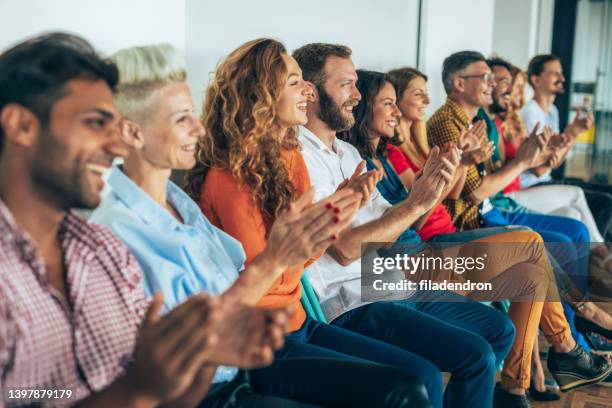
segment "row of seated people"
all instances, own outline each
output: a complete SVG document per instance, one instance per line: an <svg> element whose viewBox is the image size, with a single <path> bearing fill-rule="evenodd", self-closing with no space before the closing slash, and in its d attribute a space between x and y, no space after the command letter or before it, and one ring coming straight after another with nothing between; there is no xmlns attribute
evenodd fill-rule
<svg viewBox="0 0 612 408"><path fill-rule="evenodd" d="M0 357L2 402L9 406L42 404L88 406L323 407L526 407L538 328L549 342L548 367L563 391L609 381L612 365L594 351L576 325L610 338L611 318L589 300L589 258L594 259L604 285L610 274L610 257L604 245L588 246L591 231L579 220L544 214L498 193L522 173L542 174L562 161L578 133L591 126L589 116L578 118L560 135L547 125L512 139L503 129L515 115L509 83L499 69L509 67L472 52L457 52L445 60L442 74L448 101L424 124L428 99L425 75L408 67L384 73L356 70L347 46L313 43L295 50L291 56L279 41L261 38L243 44L221 61L206 91L201 120L195 116L185 66L178 52L168 45L126 48L104 61L79 37L56 32L28 40L0 55L0 229ZM405 276L413 280L491 282L495 291L413 291L398 300L395 293L384 293L373 301L362 294L362 255L400 251L404 254L480 255L484 247L491 261L481 273L456 274L453 270L416 270ZM301 284L305 267L327 323L308 315L303 308ZM506 315L480 302L492 296L511 302ZM169 180L172 170L188 170L185 191ZM73 212L72 207L95 210L87 222ZM567 200L564 206L588 212L583 200ZM550 74L543 68L529 77L533 85ZM514 140L515 156L502 147L502 140ZM51 390L51 395L23 395L28 389ZM110 192L101 199L106 171ZM501 383L495 384L496 369L501 366ZM451 373L444 388L441 372Z"/></svg>

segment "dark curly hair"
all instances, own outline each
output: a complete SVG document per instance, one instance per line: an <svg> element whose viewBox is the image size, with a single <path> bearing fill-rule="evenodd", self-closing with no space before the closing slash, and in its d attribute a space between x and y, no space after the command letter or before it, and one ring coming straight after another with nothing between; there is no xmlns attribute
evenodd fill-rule
<svg viewBox="0 0 612 408"><path fill-rule="evenodd" d="M350 130L338 133L338 137L356 147L362 157L374 157L382 154L385 158L388 152L386 147L388 143L399 145L401 141L397 131L392 138L382 137L375 151L370 139L368 130L372 116L372 112L375 99L386 83L392 83L386 74L380 72L364 70L357 70L358 78L356 85L362 97L359 103L354 110L355 124Z"/></svg>

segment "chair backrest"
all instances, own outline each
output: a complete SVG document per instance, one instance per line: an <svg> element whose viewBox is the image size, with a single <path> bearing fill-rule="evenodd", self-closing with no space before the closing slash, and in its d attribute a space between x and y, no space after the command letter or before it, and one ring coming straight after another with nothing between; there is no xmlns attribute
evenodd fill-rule
<svg viewBox="0 0 612 408"><path fill-rule="evenodd" d="M305 270L303 275L301 279L302 289L302 303L306 312L308 316L315 320L320 322L327 323L327 321L319 304L319 302L315 292L310 283L307 276L307 271Z"/></svg>
<svg viewBox="0 0 612 408"><path fill-rule="evenodd" d="M309 297L306 293L306 291L303 284L302 285L302 293L301 302L308 317L313 318L311 319L319 321L318 320L316 313L315 313L311 303Z"/></svg>

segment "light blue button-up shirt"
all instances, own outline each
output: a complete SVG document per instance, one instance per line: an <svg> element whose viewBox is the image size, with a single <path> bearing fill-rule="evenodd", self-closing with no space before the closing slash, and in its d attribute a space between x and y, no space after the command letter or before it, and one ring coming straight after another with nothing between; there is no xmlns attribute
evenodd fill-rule
<svg viewBox="0 0 612 408"><path fill-rule="evenodd" d="M123 173L119 167L112 167L108 182L112 190L92 215L91 221L110 227L119 238L128 246L140 265L144 273L144 289L151 297L155 291L162 291L164 298L164 311L167 311L186 300L191 295L203 292L219 294L225 291L238 277L238 271L242 270L246 258L241 243L210 223L193 200L172 182L168 180L167 199L185 223L180 223L164 208L156 202ZM230 367L220 367L217 371L214 382L229 381L236 375L238 369Z"/></svg>

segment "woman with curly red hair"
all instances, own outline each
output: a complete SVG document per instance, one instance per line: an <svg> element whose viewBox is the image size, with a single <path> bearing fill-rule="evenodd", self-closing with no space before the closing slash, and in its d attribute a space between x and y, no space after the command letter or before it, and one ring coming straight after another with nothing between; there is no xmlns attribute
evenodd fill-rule
<svg viewBox="0 0 612 408"><path fill-rule="evenodd" d="M188 176L187 189L211 222L240 241L245 249L247 266L265 247L270 226L278 215L294 198L310 190L310 179L301 151L295 127L307 123L306 105L311 96L311 87L303 80L299 66L279 42L269 39L259 39L244 44L230 54L219 66L205 96L203 120L205 135L199 143L197 153L198 163ZM285 339L285 345L277 354L277 358L316 357L377 362L398 367L405 373L415 374L425 386L434 406L441 407L443 388L440 372L431 362L411 352L339 327L318 322L307 317L300 303L301 294L300 282L306 263L286 269L258 304L265 307L295 306L295 313L290 323L290 332ZM353 211L359 206L361 195L357 194L358 200L346 205ZM349 210L340 208L338 216ZM367 374L355 373L360 379ZM342 382L352 382L352 379L343 378Z"/></svg>

